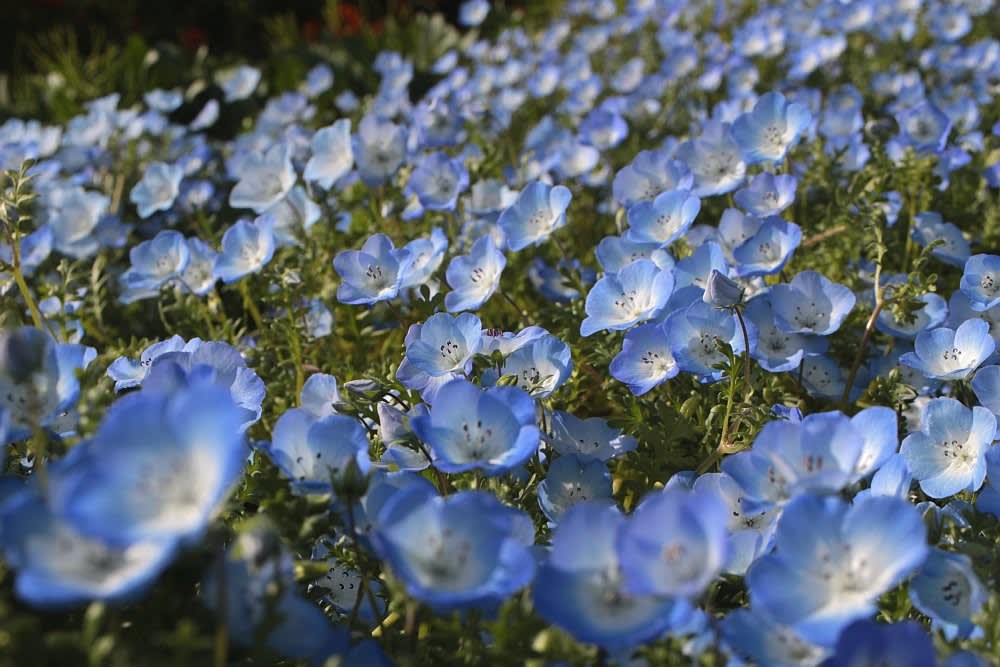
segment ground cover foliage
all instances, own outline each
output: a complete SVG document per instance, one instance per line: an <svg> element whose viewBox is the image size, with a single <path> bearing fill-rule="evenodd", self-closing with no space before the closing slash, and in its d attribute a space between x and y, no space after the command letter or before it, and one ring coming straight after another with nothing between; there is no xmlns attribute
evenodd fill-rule
<svg viewBox="0 0 1000 667"><path fill-rule="evenodd" d="M992 2L547 2L525 12L474 0L463 4L457 28L431 15L297 46L294 27L275 25L273 56L262 63L162 53L142 45L52 60L53 74L24 82L1 129L0 307L0 660L3 664L624 665L991 665L1000 651L1000 448L994 447L1000 403L1000 131L1000 19Z"/></svg>

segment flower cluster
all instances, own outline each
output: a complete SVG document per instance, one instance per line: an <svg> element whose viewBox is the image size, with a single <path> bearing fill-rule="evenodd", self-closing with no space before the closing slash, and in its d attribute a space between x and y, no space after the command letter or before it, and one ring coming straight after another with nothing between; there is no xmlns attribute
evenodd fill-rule
<svg viewBox="0 0 1000 667"><path fill-rule="evenodd" d="M215 73L215 84L152 90L133 105L115 94L93 100L63 126L13 118L0 126L3 324L0 340L0 616L12 596L31 609L55 609L86 648L106 604L135 619L115 624L104 642L121 657L157 652L128 635L187 637L184 651L263 664L282 659L314 664L538 664L985 665L1000 652L1000 433L1000 137L1000 25L991 0L743 3L575 0L530 33L505 9L469 0L458 15L468 38L433 46L434 58L385 49L373 60L369 95L343 87L341 64L319 64L291 91L248 64ZM242 119L235 137L216 127L226 113ZM70 610L90 604L81 628ZM30 641L12 628L7 644Z"/></svg>

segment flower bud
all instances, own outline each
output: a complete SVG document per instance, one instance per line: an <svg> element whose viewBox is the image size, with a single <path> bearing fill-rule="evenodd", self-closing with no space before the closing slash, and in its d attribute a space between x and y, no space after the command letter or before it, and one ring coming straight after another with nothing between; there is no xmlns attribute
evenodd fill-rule
<svg viewBox="0 0 1000 667"><path fill-rule="evenodd" d="M714 268L707 282L703 297L703 301L717 308L730 308L741 302L744 290L735 282Z"/></svg>

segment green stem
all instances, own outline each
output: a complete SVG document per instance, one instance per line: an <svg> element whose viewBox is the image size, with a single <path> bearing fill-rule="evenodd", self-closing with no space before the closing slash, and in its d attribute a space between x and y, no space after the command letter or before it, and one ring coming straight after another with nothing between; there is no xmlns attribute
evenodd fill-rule
<svg viewBox="0 0 1000 667"><path fill-rule="evenodd" d="M304 383L303 363L301 342L297 326L293 304L289 291L286 288L285 297L288 318L290 326L290 342L294 365L296 388L296 397L301 394Z"/></svg>
<svg viewBox="0 0 1000 667"><path fill-rule="evenodd" d="M744 383L748 399L752 391L751 382L749 339L747 327L739 306L733 308L737 317L742 333L744 345L743 358L744 356Z"/></svg>
<svg viewBox="0 0 1000 667"><path fill-rule="evenodd" d="M249 291L248 283L245 279L239 282L239 289L243 300L244 306L249 313L257 328L261 333L264 330L263 319L259 310Z"/></svg>

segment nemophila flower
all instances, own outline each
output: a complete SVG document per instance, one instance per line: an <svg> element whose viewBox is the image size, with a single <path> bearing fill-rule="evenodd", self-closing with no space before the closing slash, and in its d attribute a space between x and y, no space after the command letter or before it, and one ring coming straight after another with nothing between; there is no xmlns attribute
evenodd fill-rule
<svg viewBox="0 0 1000 667"><path fill-rule="evenodd" d="M14 329L0 331L0 412L6 412L7 429L0 444L29 437L34 427L54 425L61 414L70 410L78 400L80 387L75 373L86 368L96 357L96 350L81 345L57 343L46 333L32 327L24 326Z"/></svg>
<svg viewBox="0 0 1000 667"><path fill-rule="evenodd" d="M538 447L540 436L535 420L535 407L530 395L516 387L497 387L483 390L460 377L449 382L438 390L429 414L410 418L411 427L418 438L429 446L433 455L435 467L445 472L461 472L480 468L488 475L501 474L524 462Z"/></svg>
<svg viewBox="0 0 1000 667"><path fill-rule="evenodd" d="M412 259L403 276L400 287L406 289L417 287L432 281L431 276L436 272L443 262L449 243L448 238L440 228L436 227L431 230L430 236L417 238L410 241L404 247L410 254Z"/></svg>
<svg viewBox="0 0 1000 667"><path fill-rule="evenodd" d="M700 200L685 190L671 190L658 195L653 201L642 201L629 208L627 215L629 227L624 237L628 240L637 243L657 243L664 248L686 233L692 224L700 209Z"/></svg>
<svg viewBox="0 0 1000 667"><path fill-rule="evenodd" d="M988 513L1000 519L1000 447L991 447L986 454L988 484L983 487L976 500L976 509L981 512Z"/></svg>
<svg viewBox="0 0 1000 667"><path fill-rule="evenodd" d="M859 477L856 471L866 438L849 418L837 411L810 414L799 422L776 420L767 422L755 438L752 449L729 457L723 462L723 471L735 479L745 491L744 495L755 504L764 507L782 504L802 493L837 493Z"/></svg>
<svg viewBox="0 0 1000 667"><path fill-rule="evenodd" d="M876 323L878 330L897 338L908 340L914 339L920 332L938 327L943 324L948 315L948 306L944 299L939 295L929 292L920 296L919 300L923 302L924 306L911 313L913 318L911 322L900 321L893 312L891 308L884 308L880 313Z"/></svg>
<svg viewBox="0 0 1000 667"><path fill-rule="evenodd" d="M353 166L354 158L351 136L351 123L349 119L340 119L331 125L318 130L311 140L311 156L305 167L303 178L308 181L317 183L321 188L328 189L349 173Z"/></svg>
<svg viewBox="0 0 1000 667"><path fill-rule="evenodd" d="M663 596L637 595L624 588L617 538L627 520L614 505L602 502L581 502L569 508L562 516L553 538L552 550L539 569L532 591L534 608L543 619L567 631L578 641L596 644L610 651L621 651L660 635L679 620L677 616L684 604Z"/></svg>
<svg viewBox="0 0 1000 667"><path fill-rule="evenodd" d="M619 113L609 108L597 108L590 112L581 122L579 128L581 138L587 143L602 151L608 150L620 144L628 136L628 125Z"/></svg>
<svg viewBox="0 0 1000 667"><path fill-rule="evenodd" d="M909 435L904 439L900 451L914 477L927 495L936 498L944 498L966 490L974 493L982 486L987 470L985 455L993 441L997 429L996 418L988 409L978 406L969 409L953 398L938 398L930 401L921 413L920 430Z"/></svg>
<svg viewBox="0 0 1000 667"><path fill-rule="evenodd" d="M567 412L555 411L550 416L551 435L546 438L548 445L557 452L563 455L574 455L585 458L593 458L603 461L607 461L636 449L638 441L632 436L623 434L621 430L611 427L606 420L599 417L581 419Z"/></svg>
<svg viewBox="0 0 1000 667"><path fill-rule="evenodd" d="M971 300L960 290L955 290L949 299L948 306L948 317L946 321L947 326L955 328L970 319L980 319L987 323L991 335L994 339L998 346L1000 346L1000 306L995 306L983 311L974 311L971 306Z"/></svg>
<svg viewBox="0 0 1000 667"><path fill-rule="evenodd" d="M799 367L804 357L817 355L825 353L829 346L828 340L822 337L786 332L779 328L776 323L770 295L764 294L751 299L746 305L743 312L745 318L757 332L757 343L752 352L752 357L765 370L774 373L791 371Z"/></svg>
<svg viewBox="0 0 1000 667"><path fill-rule="evenodd" d="M227 72L220 78L219 83L224 93L226 102L232 102L245 99L252 95L261 77L261 72L256 68L244 65Z"/></svg>
<svg viewBox="0 0 1000 667"><path fill-rule="evenodd" d="M530 582L535 572L535 562L529 548L534 539L530 518L522 512L503 505L494 495L477 491L464 491L444 497L426 497L421 490L411 487L394 494L379 514L376 548L411 596L440 611L491 605L503 600Z"/></svg>
<svg viewBox="0 0 1000 667"><path fill-rule="evenodd" d="M738 190L734 196L735 203L749 213L756 216L765 217L779 214L794 202L797 183L797 179L793 176L785 174L781 175L775 175L768 172L762 172L753 178L748 187Z"/></svg>
<svg viewBox="0 0 1000 667"><path fill-rule="evenodd" d="M742 301L744 291L741 286L718 270L713 269L705 286L703 297L704 302L716 308L725 309L734 307Z"/></svg>
<svg viewBox="0 0 1000 667"><path fill-rule="evenodd" d="M869 495L887 496L896 497L904 500L908 499L912 482L912 476L903 457L893 452L872 476L869 488L855 493L855 502Z"/></svg>
<svg viewBox="0 0 1000 667"><path fill-rule="evenodd" d="M962 268L969 258L971 253L968 242L958 227L952 223L944 221L940 214L933 212L922 212L917 215L913 226L912 237L920 246L925 246L935 241L942 242L931 250L931 256L949 265Z"/></svg>
<svg viewBox="0 0 1000 667"><path fill-rule="evenodd" d="M635 324L655 317L665 305L674 287L673 274L668 270L663 270L651 260L641 259L626 266L615 274L606 275L593 286L587 296L585 306L587 316L580 325L581 336L588 336L599 331L628 329Z"/></svg>
<svg viewBox="0 0 1000 667"><path fill-rule="evenodd" d="M156 296L160 288L176 280L185 269L189 260L189 250L184 236L177 231L166 230L158 233L153 239L139 243L129 251L131 267L120 276L122 291L119 298L123 303L129 303L135 300Z"/></svg>
<svg viewBox="0 0 1000 667"><path fill-rule="evenodd" d="M669 190L691 190L695 177L684 163L671 159L665 151L640 151L630 163L616 173L612 186L613 196L622 206L629 208L642 201L649 201Z"/></svg>
<svg viewBox="0 0 1000 667"><path fill-rule="evenodd" d="M715 121L710 121L705 124L701 135L680 145L674 156L689 168L694 178L692 193L699 197L730 193L742 184L746 169L741 147L736 141L728 124Z"/></svg>
<svg viewBox="0 0 1000 667"><path fill-rule="evenodd" d="M738 276L747 277L773 275L781 271L801 241L802 234L799 226L775 216L764 219L755 233L732 251L737 264L736 271Z"/></svg>
<svg viewBox="0 0 1000 667"><path fill-rule="evenodd" d="M834 283L821 274L813 271L802 271L795 276L789 284L780 283L773 286L770 291L770 299L777 327L790 333L812 334L825 336L834 333L840 326L855 304L856 299L852 291L844 285Z"/></svg>
<svg viewBox="0 0 1000 667"><path fill-rule="evenodd" d="M879 469L896 454L899 443L897 417L894 409L884 406L873 406L861 410L851 418L851 424L862 440L862 448L855 464L854 471L856 477L862 478Z"/></svg>
<svg viewBox="0 0 1000 667"><path fill-rule="evenodd" d="M209 567L200 587L200 600L222 618L232 642L248 647L262 646L282 657L293 660L305 660L315 667L323 666L329 658L344 655L350 647L349 633L344 627L333 624L320 607L299 593L294 577L292 559L276 531L265 523L261 522L240 533L221 559Z"/></svg>
<svg viewBox="0 0 1000 667"><path fill-rule="evenodd" d="M601 240L597 246L595 253L601 267L605 273L616 273L629 264L640 259L650 259L661 268L668 270L674 267L674 259L667 250L661 247L659 243L637 243L619 236L608 236Z"/></svg>
<svg viewBox="0 0 1000 667"><path fill-rule="evenodd" d="M868 619L862 619L852 623L843 630L836 642L834 653L822 663L822 667L855 667L859 665L878 665L886 667L936 667L937 663L934 646L931 638L919 623L907 620L887 624Z"/></svg>
<svg viewBox="0 0 1000 667"><path fill-rule="evenodd" d="M664 322L663 326L667 334L668 343L678 367L682 371L694 374L700 382L715 382L722 378L723 371L713 367L726 361L726 355L719 347L717 340L729 345L737 355L744 352L743 336L735 315L725 310L719 310L699 300L684 308L671 313ZM756 332L750 328L748 332L752 351L756 343Z"/></svg>
<svg viewBox="0 0 1000 667"><path fill-rule="evenodd" d="M580 291L571 285L570 280L564 273L571 271L579 272L580 281L585 285L593 284L596 278L596 271L583 266L576 260L569 262L561 261L555 266L550 266L542 258L534 257L527 271L528 278L537 291L546 299L557 302L565 302L574 300L580 296Z"/></svg>
<svg viewBox="0 0 1000 667"><path fill-rule="evenodd" d="M419 370L434 377L456 373L465 373L473 356L478 353L482 343L482 325L479 318L469 313L453 316L446 313L436 313L420 325L416 336L406 343L406 359Z"/></svg>
<svg viewBox="0 0 1000 667"><path fill-rule="evenodd" d="M317 418L322 418L337 413L337 406L341 400L336 378L331 375L323 373L314 373L307 378L300 394L300 404L305 411Z"/></svg>
<svg viewBox="0 0 1000 667"><path fill-rule="evenodd" d="M700 594L721 571L728 557L727 508L720 496L712 491L690 491L683 489L666 489L648 494L619 531L617 546L625 587L631 593L691 598Z"/></svg>
<svg viewBox="0 0 1000 667"><path fill-rule="evenodd" d="M1000 304L1000 256L984 254L977 254L969 258L965 264L960 286L961 290L968 298L973 310L984 311Z"/></svg>
<svg viewBox="0 0 1000 667"><path fill-rule="evenodd" d="M732 135L742 150L747 163L752 164L768 161L775 162L782 160L789 149L797 143L801 134L812 121L812 115L805 105L798 103L788 103L783 95L777 92L769 92L759 98L752 111L742 115L732 124Z"/></svg>
<svg viewBox="0 0 1000 667"><path fill-rule="evenodd" d="M946 327L941 327L919 333L914 341L914 351L900 356L900 362L916 369L928 377L944 380L952 380L965 379L993 354L996 344L989 332L989 325L982 320L974 318L965 321L954 330Z"/></svg>
<svg viewBox="0 0 1000 667"><path fill-rule="evenodd" d="M313 550L311 557L313 561L322 560L327 569L326 573L314 581L308 588L326 591L322 598L325 603L331 605L340 619L345 620L350 618L356 605L358 609L358 618L370 625L376 625L378 620L384 617L386 604L383 599L384 594L382 585L376 580L364 577L361 573L337 560L324 543L320 542ZM368 590L372 592L373 605L367 594Z"/></svg>
<svg viewBox="0 0 1000 667"><path fill-rule="evenodd" d="M273 220L272 226L276 243L280 245L298 245L300 234L308 231L319 219L321 215L320 207L307 196L305 189L301 186L294 186L288 194L265 214Z"/></svg>
<svg viewBox="0 0 1000 667"><path fill-rule="evenodd" d="M406 134L404 128L390 122L381 120L372 114L364 117L360 123L352 144L357 170L362 181L371 187L384 183L395 174L404 160L406 149Z"/></svg>
<svg viewBox="0 0 1000 667"><path fill-rule="evenodd" d="M610 374L617 380L625 383L634 395L639 396L678 374L681 370L674 357L666 331L661 323L651 323L638 326L628 331L623 340L621 352L613 358L609 367Z"/></svg>
<svg viewBox="0 0 1000 667"><path fill-rule="evenodd" d="M473 184L469 194L464 198L466 209L475 215L480 217L489 218L492 222L505 209L511 206L516 202L518 193L510 189L501 181L494 179L482 179Z"/></svg>
<svg viewBox="0 0 1000 667"><path fill-rule="evenodd" d="M100 246L100 239L95 233L103 216L110 206L110 198L97 192L86 191L80 186L54 188L43 192L39 199L42 209L40 220L51 229L53 246L56 251L77 259L88 257L96 253Z"/></svg>
<svg viewBox="0 0 1000 667"><path fill-rule="evenodd" d="M416 439L408 422L415 415L426 415L429 410L426 404L420 403L406 412L385 402L380 402L377 406L377 413L379 418L378 433L386 447L380 462L382 467L394 466L402 471L417 471L426 469L430 464L429 456L411 446Z"/></svg>
<svg viewBox="0 0 1000 667"><path fill-rule="evenodd" d="M291 160L290 148L283 142L279 142L263 153L251 153L240 168L239 180L229 195L229 205L234 208L249 208L260 214L265 212L288 194L295 182L296 175Z"/></svg>
<svg viewBox="0 0 1000 667"><path fill-rule="evenodd" d="M915 607L932 619L934 625L942 628L949 639L968 638L976 626L973 619L982 609L988 598L988 593L974 572L970 556L933 548L923 566L909 584L909 596Z"/></svg>
<svg viewBox="0 0 1000 667"><path fill-rule="evenodd" d="M176 90L165 90L157 88L144 94L143 99L147 106L157 111L167 114L172 112L182 105L183 101L183 97L182 93Z"/></svg>
<svg viewBox="0 0 1000 667"><path fill-rule="evenodd" d="M572 194L569 189L562 185L553 186L537 181L528 185L519 195L515 203L502 212L498 220L498 225L506 235L508 247L515 252L532 245L536 245L548 239L552 232L566 224L565 212L572 198Z"/></svg>
<svg viewBox="0 0 1000 667"><path fill-rule="evenodd" d="M142 391L120 398L109 411L73 469L54 496L54 506L79 532L122 545L149 539L192 539L200 535L241 476L247 453L241 427L242 415L226 389L201 383L172 395Z"/></svg>
<svg viewBox="0 0 1000 667"><path fill-rule="evenodd" d="M468 254L454 257L446 270L446 280L452 291L445 295L445 307L450 312L458 312L466 310L477 310L490 298L499 286L500 277L507 261L505 255L497 246L492 236L484 235L473 244Z"/></svg>
<svg viewBox="0 0 1000 667"><path fill-rule="evenodd" d="M723 211L716 230L707 238L718 244L724 252L725 262L734 263L733 251L754 235L760 229L763 219L753 215L747 214L735 208L728 208ZM705 240L702 245L709 241Z"/></svg>
<svg viewBox="0 0 1000 667"><path fill-rule="evenodd" d="M597 459L580 457L571 454L558 457L550 465L546 477L537 488L538 501L541 509L551 523L557 524L564 513L572 506L580 502L605 500L612 504L612 480L605 463Z"/></svg>
<svg viewBox="0 0 1000 667"><path fill-rule="evenodd" d="M337 297L341 303L352 304L368 304L396 298L403 279L413 259L410 251L404 248L396 249L391 240L383 234L373 234L364 244L360 250L342 251L335 256L333 264L342 281L338 288Z"/></svg>
<svg viewBox="0 0 1000 667"><path fill-rule="evenodd" d="M35 271L48 257L52 251L54 238L52 227L45 225L19 238L19 252L21 272L26 277L33 275ZM9 244L0 244L0 261L13 266L13 247ZM0 291L5 291L5 286L13 281L12 275L5 271L0 273Z"/></svg>
<svg viewBox="0 0 1000 667"><path fill-rule="evenodd" d="M720 631L728 649L739 657L764 665L783 665L805 667L815 665L827 654L827 650L803 639L792 627L777 622L768 615L755 608L738 608L725 616L720 623Z"/></svg>
<svg viewBox="0 0 1000 667"><path fill-rule="evenodd" d="M851 622L875 614L877 598L897 585L923 563L927 556L926 529L919 513L907 501L888 497L868 497L850 506L839 498L800 495L785 506L775 534L775 550L759 558L748 570L747 579L752 607L762 609L780 623L789 625L806 640L824 646L832 646L841 630Z"/></svg>
<svg viewBox="0 0 1000 667"><path fill-rule="evenodd" d="M467 0L459 7L459 22L462 26L469 27L474 27L480 25L485 19L489 12L490 6L488 0Z"/></svg>
<svg viewBox="0 0 1000 667"><path fill-rule="evenodd" d="M728 541L726 562L722 571L739 575L743 575L751 563L761 554L770 549L773 533L780 510L776 508L762 507L755 507L743 488L731 477L724 473L707 473L696 478L692 488L697 491L714 494L724 501L728 509L727 518Z"/></svg>
<svg viewBox="0 0 1000 667"><path fill-rule="evenodd" d="M436 211L454 211L459 194L468 186L468 173L463 164L458 160L450 158L446 153L436 152L423 158L411 173L404 192L405 196L413 196L417 198L421 209Z"/></svg>
<svg viewBox="0 0 1000 667"><path fill-rule="evenodd" d="M272 259L275 248L275 239L273 229L274 219L270 216L262 216L252 221L241 219L227 229L222 238L222 251L216 259L214 270L217 277L227 284L237 281L247 275L258 272Z"/></svg>
<svg viewBox="0 0 1000 667"><path fill-rule="evenodd" d="M2 551L8 565L15 571L14 590L20 599L35 607L62 608L79 605L94 600L121 604L139 598L169 563L176 551L175 542L169 539L140 540L116 546L95 537L83 534L53 511L36 484L30 484L6 499L0 506L0 534L4 535ZM59 484L69 466L62 461L49 466L50 484Z"/></svg>
<svg viewBox="0 0 1000 667"><path fill-rule="evenodd" d="M686 287L693 286L698 289L690 291L693 296L686 303L700 299L713 271L728 275L729 268L726 263L723 252L718 243L710 240L704 242L690 255L678 261L675 267L676 293Z"/></svg>
<svg viewBox="0 0 1000 667"><path fill-rule="evenodd" d="M354 418L337 414L328 415L318 419L304 410L288 410L280 417L274 427L271 443L263 449L273 462L290 481L294 492L300 494L332 493L334 480L340 477L353 462L363 474L370 469L367 433L363 425Z"/></svg>
<svg viewBox="0 0 1000 667"><path fill-rule="evenodd" d="M148 165L141 180L136 184L130 192L129 198L137 207L140 218L147 218L155 212L168 210L173 204L179 192L180 183L184 175L181 166L160 162L153 162Z"/></svg>
<svg viewBox="0 0 1000 667"><path fill-rule="evenodd" d="M137 361L121 356L115 359L107 369L107 375L115 381L114 390L118 392L130 388L140 386L154 360L159 356L168 352L181 351L185 346L185 341L181 336L175 335L169 339L151 344L144 349Z"/></svg>
<svg viewBox="0 0 1000 667"><path fill-rule="evenodd" d="M900 128L899 140L904 146L911 147L918 153L940 153L944 148L951 129L951 119L931 103L925 101L917 105L896 114L896 120Z"/></svg>
<svg viewBox="0 0 1000 667"><path fill-rule="evenodd" d="M572 373L573 367L570 348L557 337L547 333L527 342L510 353L505 359L499 371L500 376L513 376L516 380L516 385L526 391L532 396L540 398L547 398L567 380Z"/></svg>
<svg viewBox="0 0 1000 667"><path fill-rule="evenodd" d="M331 68L324 63L320 63L312 68L307 74L306 78L302 85L302 89L308 97L317 97L327 91L333 86L334 78L334 74Z"/></svg>
<svg viewBox="0 0 1000 667"><path fill-rule="evenodd" d="M214 286L217 279L215 272L215 266L219 254L205 243L196 237L190 237L185 240L188 247L188 263L178 277L178 279L184 289L196 295L203 296L209 293Z"/></svg>

